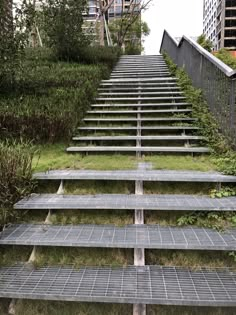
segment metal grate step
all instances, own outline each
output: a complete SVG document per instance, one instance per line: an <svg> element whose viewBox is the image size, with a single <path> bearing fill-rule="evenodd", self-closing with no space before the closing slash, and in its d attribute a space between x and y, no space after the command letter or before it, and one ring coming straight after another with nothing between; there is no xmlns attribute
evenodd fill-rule
<svg viewBox="0 0 236 315"><path fill-rule="evenodd" d="M166 136L77 136L73 137L73 141L130 141L134 140L151 141L179 141L198 140L203 140L206 138L199 136L188 136L184 135L176 136L164 135Z"/></svg>
<svg viewBox="0 0 236 315"><path fill-rule="evenodd" d="M114 194L92 195L68 195L46 194L34 194L23 199L15 204L14 208L19 210L32 209L91 209L128 210L141 209L148 210L193 211L236 211L236 197L231 197L218 199L214 199L207 196L183 195L130 195Z"/></svg>
<svg viewBox="0 0 236 315"><path fill-rule="evenodd" d="M159 114L166 113L191 113L192 111L192 109L168 109L166 110L97 110L87 111L87 114L147 114L152 113L150 114L159 113Z"/></svg>
<svg viewBox="0 0 236 315"><path fill-rule="evenodd" d="M209 153L210 149L203 147L192 147L188 146L184 147L184 146L175 147L167 146L169 147L159 146L160 147L152 146L153 147L148 146L144 147L124 146L88 146L82 147L71 147L67 148L67 152L73 153L84 152L110 152L114 153L123 152L147 152L145 153L156 152L187 153Z"/></svg>
<svg viewBox="0 0 236 315"><path fill-rule="evenodd" d="M122 227L118 227L109 225L79 225L75 226L69 225L59 225L21 224L19 225L11 225L2 232L0 232L0 245L44 246L84 247L109 248L135 248L158 249L214 250L228 251L232 251L236 250L236 229L231 229L224 232L220 232L209 229L193 227L186 227L182 228L153 225L131 225Z"/></svg>
<svg viewBox="0 0 236 315"><path fill-rule="evenodd" d="M179 130L199 130L200 128L192 126L151 126L143 126L139 129L144 130L164 130L168 131ZM109 131L109 130L113 131L132 130L137 130L137 127L133 127L129 126L125 127L126 126L120 127L116 126L112 127L108 127L90 126L88 127L79 127L78 130L84 130L91 131L89 130L102 131Z"/></svg>
<svg viewBox="0 0 236 315"><path fill-rule="evenodd" d="M236 306L236 274L230 270L207 270L205 269L194 271L188 269L172 267L151 266L139 267L130 266L124 267L92 267L82 268L78 270L72 266L62 267L49 267L35 268L28 265L16 265L12 267L0 267L0 297L9 298L50 300L88 302L119 303L137 303L171 305L208 306Z"/></svg>
<svg viewBox="0 0 236 315"><path fill-rule="evenodd" d="M204 182L211 183L236 183L236 176L229 176L218 173L212 172L189 171L151 170L120 170L108 171L86 170L70 170L54 170L43 172L33 174L33 178L40 180L95 180L134 181L147 181L170 182Z"/></svg>

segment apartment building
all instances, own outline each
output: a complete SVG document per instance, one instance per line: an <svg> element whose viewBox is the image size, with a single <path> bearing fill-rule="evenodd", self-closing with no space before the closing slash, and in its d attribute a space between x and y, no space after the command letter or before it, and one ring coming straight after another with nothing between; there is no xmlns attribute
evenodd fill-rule
<svg viewBox="0 0 236 315"><path fill-rule="evenodd" d="M203 32L206 36L206 38L210 40L213 44L213 49L216 50L218 46L218 41L216 32L217 20L217 4L218 0L204 0L203 19Z"/></svg>
<svg viewBox="0 0 236 315"><path fill-rule="evenodd" d="M230 50L236 50L236 0L204 0L203 32L206 36L213 44L214 50L218 50L222 48L226 48Z"/></svg>
<svg viewBox="0 0 236 315"><path fill-rule="evenodd" d="M218 45L218 49L222 48L226 48L230 50L236 50L236 0L218 0L217 13L217 26L216 30Z"/></svg>

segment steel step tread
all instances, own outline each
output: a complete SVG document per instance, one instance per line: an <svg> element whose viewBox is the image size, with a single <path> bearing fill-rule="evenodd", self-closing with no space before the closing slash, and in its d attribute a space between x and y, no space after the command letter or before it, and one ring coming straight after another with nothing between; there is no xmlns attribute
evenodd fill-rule
<svg viewBox="0 0 236 315"><path fill-rule="evenodd" d="M40 210L50 210L88 209L119 210L141 210L184 211L236 211L236 197L231 197L215 199L208 196L188 195L158 195L154 194L148 195L139 195L111 194L89 195L69 195L47 194L33 194L21 200L13 206L15 210L31 210L35 209Z"/></svg>
<svg viewBox="0 0 236 315"><path fill-rule="evenodd" d="M196 182L219 183L236 183L236 176L230 176L221 174L217 172L185 171L168 170L109 170L102 171L94 170L79 170L67 169L65 170L54 170L43 172L33 174L33 178L39 180L100 180L129 181L133 181L140 180L138 181L177 182Z"/></svg>
<svg viewBox="0 0 236 315"><path fill-rule="evenodd" d="M236 229L231 229L221 232L212 229L193 227L177 227L154 225L130 225L119 227L112 225L88 225L84 224L78 225L63 225L29 224L14 224L7 227L4 231L0 232L0 245L41 246L75 247L116 248L135 248L158 249L177 249L200 250L214 250L229 251L236 250Z"/></svg>
<svg viewBox="0 0 236 315"><path fill-rule="evenodd" d="M4 298L63 301L86 302L121 303L125 303L132 304L136 303L170 305L207 306L236 306L236 273L229 269L200 269L195 271L188 268L178 267L149 266L139 267L132 266L116 267L83 267L79 269L72 265L68 266L53 266L35 267L29 264L17 264L13 267L0 267L0 297Z"/></svg>

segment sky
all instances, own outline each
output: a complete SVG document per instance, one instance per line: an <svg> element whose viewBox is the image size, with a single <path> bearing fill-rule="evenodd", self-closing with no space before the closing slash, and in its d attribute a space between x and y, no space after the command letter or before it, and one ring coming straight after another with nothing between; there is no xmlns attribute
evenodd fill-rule
<svg viewBox="0 0 236 315"><path fill-rule="evenodd" d="M149 27L151 31L150 35L146 38L144 43L145 49L145 54L158 54L161 42L164 29L168 31L171 36L176 37L181 37L182 35L193 36L198 36L202 34L203 26L203 0L152 0L152 4L150 4L149 8L143 14L143 20L147 22Z"/></svg>

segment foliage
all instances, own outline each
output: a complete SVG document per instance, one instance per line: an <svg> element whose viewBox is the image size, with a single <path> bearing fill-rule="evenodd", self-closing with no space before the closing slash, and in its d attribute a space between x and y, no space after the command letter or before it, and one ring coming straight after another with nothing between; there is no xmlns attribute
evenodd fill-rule
<svg viewBox="0 0 236 315"><path fill-rule="evenodd" d="M150 30L147 23L138 19L132 24L125 35L124 39L125 47L125 54L141 54L142 50L143 50L142 43L142 37L147 36L150 34ZM118 45L119 43L118 33L121 26L122 20L120 19L115 19L109 23L109 27L113 41L114 44Z"/></svg>
<svg viewBox="0 0 236 315"><path fill-rule="evenodd" d="M211 190L210 194L211 198L220 198L227 197L236 196L236 190L229 187L224 187L224 188L217 190L218 189Z"/></svg>
<svg viewBox="0 0 236 315"><path fill-rule="evenodd" d="M233 69L236 69L236 58L232 56L228 50L224 49L220 49L215 55L215 56L226 64Z"/></svg>
<svg viewBox="0 0 236 315"><path fill-rule="evenodd" d="M1 177L0 186L0 227L5 224L16 219L16 213L12 209L13 204L19 200L23 197L27 195L33 190L34 186L32 179L32 162L35 151L34 147L30 143L18 142L15 141L11 142L6 141L0 143L0 179Z"/></svg>
<svg viewBox="0 0 236 315"><path fill-rule="evenodd" d="M79 49L79 61L83 63L90 64L97 64L102 63L107 65L112 68L114 66L118 59L120 55L120 49L116 47L93 46L92 46L88 46Z"/></svg>
<svg viewBox="0 0 236 315"><path fill-rule="evenodd" d="M179 80L179 85L184 91L188 101L192 104L193 112L194 117L198 118L197 124L200 128L201 135L206 137L208 146L212 147L212 153L214 157L214 162L219 170L224 173L228 175L236 175L236 153L232 149L230 145L224 136L220 133L220 129L218 124L213 116L210 112L207 104L204 98L201 90L193 87L191 80L186 73L184 69L179 69L167 55L163 55L167 63L171 73L176 76Z"/></svg>
<svg viewBox="0 0 236 315"><path fill-rule="evenodd" d="M235 213L217 212L206 212L200 211L202 212L195 212L181 216L177 221L179 226L192 225L215 229L220 231L223 230L229 226L235 225L235 220L236 218Z"/></svg>
<svg viewBox="0 0 236 315"><path fill-rule="evenodd" d="M67 61L72 60L78 60L78 53L80 48L86 46L88 42L85 36L82 31L83 19L82 13L84 12L87 1L85 0L41 0L42 6L42 12L44 23L44 31L47 36L48 40L49 47L52 47L58 59Z"/></svg>
<svg viewBox="0 0 236 315"><path fill-rule="evenodd" d="M197 43L203 47L205 49L210 52L212 51L213 46L212 42L208 39L206 38L205 34L203 34L199 36L197 40Z"/></svg>
<svg viewBox="0 0 236 315"><path fill-rule="evenodd" d="M32 54L28 51L29 58L24 61L22 74L17 77L18 89L10 94L0 96L0 126L1 130L0 135L3 138L8 137L19 138L23 137L38 142L54 142L60 140L68 140L71 136L78 123L83 117L85 113L96 94L96 90L101 79L107 77L109 72L106 66L92 66L80 65L75 63L53 62L46 57L46 53L41 52L42 60L40 57L41 48L38 55L34 49Z"/></svg>
<svg viewBox="0 0 236 315"><path fill-rule="evenodd" d="M0 4L0 89L5 90L9 90L13 88L15 83L15 78L19 70L22 58L24 54L24 49L28 42L29 34L32 22L33 12L32 5L25 0L20 3L14 3L11 8L7 1L1 1ZM13 9L14 11L14 16L13 13ZM12 9L12 11L8 9Z"/></svg>

